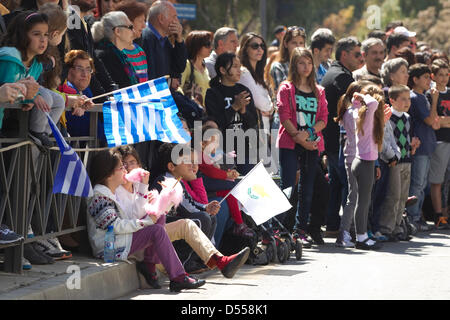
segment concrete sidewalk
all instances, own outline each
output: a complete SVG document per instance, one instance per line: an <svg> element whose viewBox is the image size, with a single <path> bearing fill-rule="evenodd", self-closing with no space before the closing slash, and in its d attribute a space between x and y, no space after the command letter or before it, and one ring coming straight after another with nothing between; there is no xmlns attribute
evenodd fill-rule
<svg viewBox="0 0 450 320"><path fill-rule="evenodd" d="M0 300L95 300L114 299L134 291L140 288L140 276L138 276L135 265L124 262L120 262L111 264L105 264L100 260L81 255L74 254L72 258L65 260L57 261L53 264L49 265L33 265L32 269L28 271L23 271L22 274L16 274L0 272Z"/></svg>

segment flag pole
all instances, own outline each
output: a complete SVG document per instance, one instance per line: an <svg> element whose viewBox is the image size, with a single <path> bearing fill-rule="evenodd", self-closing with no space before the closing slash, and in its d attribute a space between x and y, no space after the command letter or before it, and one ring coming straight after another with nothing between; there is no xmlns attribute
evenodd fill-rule
<svg viewBox="0 0 450 320"><path fill-rule="evenodd" d="M88 101L92 101L97 99L100 98L111 95L120 91L128 89L137 85L140 85L151 82L152 81L156 79L151 79L153 80L148 80L147 82L136 84L126 87L122 88L106 93L100 95L87 99ZM169 75L165 75L164 78L169 79L170 77ZM159 100L162 101L164 100ZM157 101L152 101L155 102Z"/></svg>
<svg viewBox="0 0 450 320"><path fill-rule="evenodd" d="M234 186L232 190L229 191L226 195L219 203L219 205L227 198L236 187L244 181L257 166L263 162L263 160L261 160L244 176L245 177L240 180L236 186Z"/></svg>

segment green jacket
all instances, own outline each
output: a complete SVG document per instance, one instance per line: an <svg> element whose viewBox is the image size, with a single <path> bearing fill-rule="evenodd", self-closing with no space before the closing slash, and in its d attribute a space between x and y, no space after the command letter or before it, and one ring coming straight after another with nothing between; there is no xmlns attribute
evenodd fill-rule
<svg viewBox="0 0 450 320"><path fill-rule="evenodd" d="M0 50L0 85L3 85L5 83L13 83L30 76L34 78L37 81L43 69L42 64L40 63L34 58L32 63L29 69L28 69L23 65L20 52L14 47L2 47ZM4 113L4 109L0 107L0 130L2 126Z"/></svg>

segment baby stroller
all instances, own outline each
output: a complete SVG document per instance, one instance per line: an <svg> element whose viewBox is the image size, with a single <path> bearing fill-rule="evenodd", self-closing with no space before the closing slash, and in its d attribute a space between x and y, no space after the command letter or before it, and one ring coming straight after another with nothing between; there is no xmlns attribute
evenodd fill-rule
<svg viewBox="0 0 450 320"><path fill-rule="evenodd" d="M296 260L302 260L303 244L300 239L295 240L289 232L277 218L272 218L272 226L270 227L266 224L256 225L250 217L246 217L246 222L248 226L254 230L257 236L257 245L253 248L251 256L252 260L252 264L262 264L264 265L272 262L277 263L284 263L290 259L291 253L295 251Z"/></svg>

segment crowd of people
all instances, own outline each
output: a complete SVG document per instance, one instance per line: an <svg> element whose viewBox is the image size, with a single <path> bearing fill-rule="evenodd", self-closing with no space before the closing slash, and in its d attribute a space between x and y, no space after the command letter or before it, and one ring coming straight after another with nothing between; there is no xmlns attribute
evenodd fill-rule
<svg viewBox="0 0 450 320"><path fill-rule="evenodd" d="M137 268L152 288L160 288L156 274L156 264L162 264L170 279L170 289L176 291L202 286L206 281L190 276L216 267L230 279L248 259L251 249L246 240L259 236L234 196L227 196L238 180L252 169L251 151L261 146L246 138L242 146L226 133L253 130L276 141L281 189L293 188L289 199L294 208L276 217L306 247L324 244L323 236L336 238L336 246L378 251L384 242L407 241L418 232L449 228L448 213L450 170L450 100L448 55L422 42L399 21L390 23L385 30L374 30L361 42L353 36L337 39L329 29L319 28L308 37L306 29L296 26L276 26L271 44L258 33L251 32L241 35L233 28L225 27L215 30L192 30L185 35L174 6L168 1L141 2L134 0L111 1L105 0L24 0L19 8L1 7L0 102L19 103L23 110L0 109L1 136L12 136L17 128L18 113L29 111L29 135L40 147L53 147L45 114L49 114L67 137L89 136L91 97L169 75L170 90L179 110L179 116L188 132L193 132L194 120L203 123L200 153L192 146L173 157L175 144L149 141L99 152L93 158L88 169L95 195L88 200L88 233L94 256L102 258L105 232L113 224L116 237L116 259L137 259ZM72 256L55 238L37 241L25 246L24 265L51 263ZM178 181L182 193L180 205L158 218L147 215L143 208L159 195L149 196L148 190L162 191L168 181ZM231 166L217 161L231 150L220 150L217 136L204 134L212 128L222 133L223 144L237 150L240 161ZM243 240L229 256L220 252L230 235ZM145 169L138 183L127 181L126 174L137 168ZM100 115L97 136L100 145L107 145ZM0 235L7 241L14 239L14 233L2 224ZM269 219L265 225L272 234L279 232ZM425 200L429 193L432 208L425 210Z"/></svg>

